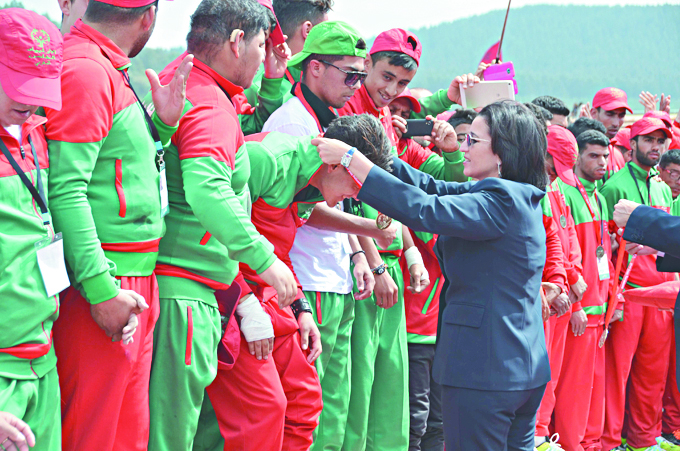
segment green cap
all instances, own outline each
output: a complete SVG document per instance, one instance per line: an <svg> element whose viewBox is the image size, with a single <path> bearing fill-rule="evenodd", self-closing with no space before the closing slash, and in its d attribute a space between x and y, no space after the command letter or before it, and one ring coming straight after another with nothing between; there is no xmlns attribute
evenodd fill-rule
<svg viewBox="0 0 680 451"><path fill-rule="evenodd" d="M366 43L364 42L361 48L357 48L358 41L363 39L357 30L345 22L341 21L326 21L315 25L310 31L307 37L302 51L293 56L287 66L300 69L303 61L312 54L333 55L367 57Z"/></svg>

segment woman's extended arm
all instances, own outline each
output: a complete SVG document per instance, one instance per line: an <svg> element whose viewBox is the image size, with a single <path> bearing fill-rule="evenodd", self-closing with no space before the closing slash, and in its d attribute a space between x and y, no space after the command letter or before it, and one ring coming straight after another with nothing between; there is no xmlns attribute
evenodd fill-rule
<svg viewBox="0 0 680 451"><path fill-rule="evenodd" d="M450 194L460 194L468 191L472 185L471 183L462 183L439 181L435 179L431 176L420 171L403 162L397 158L394 158L392 174L404 182L418 187L429 194L437 194L441 195ZM311 143L317 146L322 161L327 164L334 165L340 164L341 159L350 148L348 144L338 140L323 138L315 138ZM356 179L363 183L374 164L357 150L354 154L350 164L349 169Z"/></svg>
<svg viewBox="0 0 680 451"><path fill-rule="evenodd" d="M478 183L477 187L485 187L476 192L441 196L428 194L419 188L403 182L379 168L373 167L366 178L358 196L363 201L385 214L399 220L413 230L425 231L442 235L454 236L470 240L485 240L497 238L503 235L510 220L510 215L514 210L512 197L500 180L490 179Z"/></svg>

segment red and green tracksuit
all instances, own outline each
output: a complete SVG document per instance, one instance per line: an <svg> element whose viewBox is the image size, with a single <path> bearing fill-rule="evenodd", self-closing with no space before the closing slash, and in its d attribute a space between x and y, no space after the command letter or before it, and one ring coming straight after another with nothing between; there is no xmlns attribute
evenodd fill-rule
<svg viewBox="0 0 680 451"><path fill-rule="evenodd" d="M680 393L678 389L676 371L676 343L675 334L672 334L671 341L670 360L666 385L663 399L662 432L668 434L680 430ZM676 197L673 202L670 213L675 216L680 216L680 197ZM674 130L674 138L677 136Z"/></svg>
<svg viewBox="0 0 680 451"><path fill-rule="evenodd" d="M441 395L441 387L432 379L431 372L433 352L436 340L440 295L444 281L439 262L434 252L437 236L429 233L409 231L422 257L430 278L430 285L420 293L414 293L404 289L404 302L409 361L409 408L410 412L409 443L413 445L422 444L422 440L427 436L434 442L443 441L442 411L439 407ZM397 144L398 157L412 166L441 180L454 181L464 181L468 178L463 174L462 153L457 151L444 153L440 156L429 150L424 148L411 139L401 138ZM410 285L410 276L405 257L401 257L400 262L405 286ZM414 381L415 377L423 380Z"/></svg>
<svg viewBox="0 0 680 451"><path fill-rule="evenodd" d="M604 176L600 182L598 182L598 189L602 187L614 174L620 170L625 167L626 163L624 158L621 152L614 146L610 144L609 147L609 157L607 161L607 166L606 171Z"/></svg>
<svg viewBox="0 0 680 451"><path fill-rule="evenodd" d="M241 261L240 267L255 295L262 301L264 310L271 316L275 335L274 350L268 361L273 363L269 366L251 356L242 339L240 353L234 366L228 371L218 370L217 377L207 391L218 418L225 442L224 450L262 450L269 449L306 450L311 446L313 433L322 408L321 391L315 367L306 362L306 356L300 347L298 324L290 308L280 309L277 302L276 292L261 279L256 269ZM250 135L239 151L248 155L251 171L248 183L252 205L251 220L258 232L274 245L274 254L293 270L288 253L293 243L296 230L299 225L296 202L315 203L322 200L320 192L308 184L322 164L315 146L311 145L311 137L299 138L275 132ZM298 284L298 299L303 295ZM270 426L278 422L278 427Z"/></svg>
<svg viewBox="0 0 680 451"><path fill-rule="evenodd" d="M673 328L673 313L632 303L619 306L624 310L623 321L613 324L606 346L607 357L606 394L606 408L607 412L603 437L603 446L613 448L620 443L626 405L628 405L628 445L635 448L648 447L656 443L655 438L660 435L660 425L663 393L665 388ZM648 172L630 161L625 167L611 177L602 188L611 215L617 202L622 199L627 199L670 212L672 200L671 190L665 183L657 179L655 170ZM634 288L654 286L673 279L673 273L661 273L656 270L656 256L637 256L632 269L627 286ZM617 226L611 221L611 229L616 230ZM630 257L624 254L624 261L628 261ZM621 278L627 265L623 266Z"/></svg>
<svg viewBox="0 0 680 451"><path fill-rule="evenodd" d="M560 435L560 442L565 449L576 451L592 449L602 450L600 442L604 420L604 360L605 356L604 349L598 346L604 320L609 290L610 279L600 280L597 261L596 248L601 245L605 251L604 259L609 260L611 253L611 247L608 231L608 211L606 199L597 191L595 183L579 178L588 198L592 213L579 189L558 178L554 183L565 196L566 205L571 209L582 257L583 276L588 287L580 303L581 309L587 314L588 322L585 333L577 338L569 328L566 336L564 355L559 383L555 389L556 401L554 411L555 419L554 428ZM610 276L613 271L612 264L608 263ZM575 304L573 312L580 310Z"/></svg>
<svg viewBox="0 0 680 451"><path fill-rule="evenodd" d="M4 156L0 156L0 222L2 226L0 233L0 308L4 322L0 338L0 411L10 412L27 423L35 435L37 443L33 449L46 451L59 448L61 441L60 397L56 367L56 358L52 343L52 327L59 314L59 296L47 296L38 264L35 243L47 238L53 239L55 232L52 225L45 225L38 205L25 185ZM21 127L21 143L6 131L4 127L0 127L0 138L31 182L37 186L37 169L28 139L30 135L38 159L42 181L46 189L49 166L48 154L42 126L46 120L34 114Z"/></svg>
<svg viewBox="0 0 680 451"><path fill-rule="evenodd" d="M161 313L154 334L154 352L149 393L151 418L150 450L190 449L195 435L205 390L215 379L218 367L217 348L222 336L221 317L214 290L226 290L238 275L238 261L247 261L261 273L275 261L272 246L254 228L248 214L249 193L247 185L250 169L247 153L238 151L244 141L236 111L230 99L242 94L242 89L222 77L196 57L187 83L185 109L171 143L165 150L165 156L170 211L166 218L166 233L160 244L156 273L158 277ZM161 84L168 84L187 53L183 53L160 73Z"/></svg>
<svg viewBox="0 0 680 451"><path fill-rule="evenodd" d="M154 273L159 243L164 228L161 213L158 170L156 166L156 147L146 124L142 109L125 80L125 73L131 62L112 40L78 20L65 39L62 84L63 109L59 111L45 109L48 120L46 130L50 156L49 197L56 230L63 232L65 256L73 284L62 297L61 320L55 324L54 333L62 397L63 449L131 450L146 449L149 429L148 388L154 326L158 313L157 290ZM120 342L113 343L91 317L90 305L104 302L116 296L121 288L134 290L145 298L150 307L139 316L140 323L131 345L125 346ZM167 144L175 128L164 125L154 113L153 118L163 143Z"/></svg>
<svg viewBox="0 0 680 451"><path fill-rule="evenodd" d="M551 380L548 384L537 413L536 428L536 436L545 437L551 435L549 429L556 401L555 389L559 383L564 355L565 343L571 314L568 312L560 317L553 314L545 324L546 343L550 361L551 373ZM581 262L581 253L574 225L574 220L562 194L557 185L553 183L547 187L547 195L542 199L549 199L543 205L548 204L549 209L544 211L544 220L548 215L555 225L563 255L563 264L569 286L577 282L582 271ZM575 308L581 309L579 302Z"/></svg>
<svg viewBox="0 0 680 451"><path fill-rule="evenodd" d="M283 78L275 79L269 79L264 76L264 66L260 66L251 86L243 92L244 99L240 99L242 104L247 104L247 107L238 110L242 129L244 134L248 135L261 132L264 124L270 115L280 107L286 101L292 97L291 92L294 84L300 81L301 71L295 68L287 68Z"/></svg>

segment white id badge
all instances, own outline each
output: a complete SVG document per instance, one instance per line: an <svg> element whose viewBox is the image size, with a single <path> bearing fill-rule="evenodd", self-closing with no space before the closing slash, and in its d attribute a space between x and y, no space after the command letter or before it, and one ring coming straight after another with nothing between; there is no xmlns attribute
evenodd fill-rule
<svg viewBox="0 0 680 451"><path fill-rule="evenodd" d="M70 281L67 274L64 257L63 241L61 233L57 233L53 239L47 238L36 243L37 261L48 297L52 297L70 286Z"/></svg>
<svg viewBox="0 0 680 451"><path fill-rule="evenodd" d="M597 258L597 264L599 276L599 280L607 280L610 278L609 269L609 261L606 254L602 257Z"/></svg>
<svg viewBox="0 0 680 451"><path fill-rule="evenodd" d="M163 161L160 165L160 170L159 185L161 208L161 217L165 217L169 212L169 206L167 185L165 164Z"/></svg>

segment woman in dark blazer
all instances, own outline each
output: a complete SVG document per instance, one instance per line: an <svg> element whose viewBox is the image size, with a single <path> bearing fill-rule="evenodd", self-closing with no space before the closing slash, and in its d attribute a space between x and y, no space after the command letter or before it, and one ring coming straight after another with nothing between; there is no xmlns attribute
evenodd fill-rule
<svg viewBox="0 0 680 451"><path fill-rule="evenodd" d="M438 343L433 371L435 379L442 385L446 451L472 451L533 450L536 413L550 375L542 322L540 288L542 271L546 257L545 234L539 202L547 184L544 161L547 145L545 136L534 116L522 104L506 100L485 107L474 121L463 145L465 174L478 182L454 183L437 181L394 158L392 174L373 166L365 157L339 141L320 139L316 140L322 160L328 164L344 164L362 185L358 197L381 212L402 222L412 229L439 234L436 250L446 281L441 295Z"/></svg>

